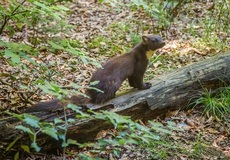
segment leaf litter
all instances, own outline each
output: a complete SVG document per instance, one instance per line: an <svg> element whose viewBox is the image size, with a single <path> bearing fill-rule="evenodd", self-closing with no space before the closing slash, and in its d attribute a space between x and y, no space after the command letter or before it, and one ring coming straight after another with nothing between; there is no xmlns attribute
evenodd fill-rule
<svg viewBox="0 0 230 160"><path fill-rule="evenodd" d="M139 10L136 12L126 7L121 7L118 12L117 8L106 4L97 3L93 0L78 0L67 3L71 11L68 17L69 23L76 26L76 27L69 30L69 34L62 34L52 35L57 37L62 36L78 41L83 45L79 48L91 57L97 59L98 62L102 63L113 56L121 54L129 50L132 46L129 35L133 33L139 34L146 33L151 33L152 19L143 12ZM193 154L195 154L195 144L207 147L201 156L204 159L225 159L225 157L230 157L230 135L229 124L223 124L217 123L211 118L208 119L203 116L201 110L191 109L193 110L175 111L168 111L163 118L155 118L160 122L164 123L168 121L172 121L176 123L178 128L182 128L184 132L179 132L170 137L179 143ZM163 53L159 60L151 62L145 75L145 80L151 79L158 75L165 74L176 68L182 67L190 63L196 62L210 57L219 52L220 50L196 42L196 39L184 32L184 29L192 17L200 17L205 16L206 12L202 8L211 6L203 3L194 2L191 10L182 18L172 23L167 33L161 33L165 37L166 46L158 51L158 53ZM26 105L48 100L53 98L51 96L43 94L40 90L33 86L33 81L38 78L42 78L43 75L36 71L36 67L32 66L27 62L25 62L30 68L27 70L21 70L15 66L9 66L4 60L0 59L0 75L1 79L0 84L0 102L1 110L11 110L19 113L21 109ZM64 86L68 86L72 82L85 86L88 84L91 74L95 71L96 67L90 64L86 65L81 62L78 58L63 52L50 53L49 51L45 50L39 52L38 58L33 59L39 64L45 63L44 72L47 75L52 74L47 72L54 72L50 77L54 81ZM17 42L20 41L30 45L29 37L34 33L28 28L22 28L21 32L16 32L12 40ZM131 152L136 146L126 146L127 148L122 152L121 159L141 159L146 157L141 154ZM21 88L20 85L26 85L32 90L36 90L36 92L31 93ZM171 159L191 159L186 155L181 154ZM111 130L106 130L98 134L106 137ZM110 152L104 152L103 156L112 158ZM5 34L1 39L8 42L9 37ZM121 90L127 89L127 83L124 83ZM140 25L148 27L148 30L140 29ZM22 84L17 84L15 79L21 79ZM25 102L23 97L31 97L29 101ZM53 159L59 159L55 156L51 156ZM101 43L94 44L100 40L101 36ZM201 26L194 26L198 30ZM40 37L48 36L40 34ZM34 157L39 157L39 155L34 155ZM157 57L154 54L153 59ZM46 155L41 156L46 158Z"/></svg>

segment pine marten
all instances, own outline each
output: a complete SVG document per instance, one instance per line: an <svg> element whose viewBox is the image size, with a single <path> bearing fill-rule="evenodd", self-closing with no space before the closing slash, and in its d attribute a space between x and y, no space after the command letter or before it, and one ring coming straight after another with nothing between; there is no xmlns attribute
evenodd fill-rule
<svg viewBox="0 0 230 160"><path fill-rule="evenodd" d="M87 93L91 99L90 102L97 104L103 103L115 97L115 93L120 87L123 81L128 78L129 84L131 87L138 88L139 90L151 88L151 83L143 83L143 76L146 70L148 62L152 55L154 51L164 46L165 44L160 36L148 35L142 35L142 42L137 45L129 52L120 56L113 58L107 62L99 69L92 75L90 82L99 81L98 84L91 86L103 91L103 93L95 90L87 90Z"/></svg>
<svg viewBox="0 0 230 160"><path fill-rule="evenodd" d="M156 50L164 46L165 44L160 36L148 35L142 35L142 41L138 44L129 52L125 54L113 58L107 62L92 75L90 82L99 81L99 83L90 86L98 89L102 91L102 92L93 89L89 89L85 92L90 98L85 98L77 95L70 98L65 99L76 105L83 105L88 103L99 104L103 103L109 100L114 98L116 92L120 87L122 83L125 79L128 79L129 85L140 90L144 89L148 89L151 87L151 83L143 83L143 76L146 70L148 62L155 50ZM34 106L43 108L48 107L62 106L59 100L54 100L52 101L39 103Z"/></svg>

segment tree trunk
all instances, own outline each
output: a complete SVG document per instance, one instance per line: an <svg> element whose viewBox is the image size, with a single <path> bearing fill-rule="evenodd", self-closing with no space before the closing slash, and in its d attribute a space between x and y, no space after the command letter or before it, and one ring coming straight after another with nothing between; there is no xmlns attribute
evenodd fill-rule
<svg viewBox="0 0 230 160"><path fill-rule="evenodd" d="M198 96L205 88L214 90L219 87L230 83L230 53L219 55L187 66L176 70L168 74L154 78L151 82L153 86L149 89L140 91L135 90L127 94L118 97L102 105L88 105L93 111L102 110L109 110L124 115L130 116L134 119L139 119L146 120L153 119L157 115L171 109L183 108L187 106L191 99ZM108 123L101 120L94 119L90 120L79 121L68 128L68 137L83 142L89 141L94 139L98 131L111 127ZM50 101L50 107L42 108L36 108L37 106L32 106L38 112L32 112L30 113L36 115L43 120L53 121L55 117L64 118L63 114L62 107L57 105L51 105L55 102ZM15 123L10 126L6 125L15 121L10 118L8 118L1 121L0 128L2 131L0 137L1 140L5 142L11 140L12 137L17 137L23 133L11 127L15 125ZM50 142L51 139L46 135L41 135L37 141L46 141L43 146L46 150L57 146ZM68 115L74 117L75 113L71 113Z"/></svg>

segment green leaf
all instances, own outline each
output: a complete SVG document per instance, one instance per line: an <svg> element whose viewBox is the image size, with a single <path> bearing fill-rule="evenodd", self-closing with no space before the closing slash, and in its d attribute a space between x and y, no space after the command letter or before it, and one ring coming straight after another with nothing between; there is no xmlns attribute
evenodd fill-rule
<svg viewBox="0 0 230 160"><path fill-rule="evenodd" d="M7 111L5 113L10 115L20 120L23 120L24 119L23 115L15 114L16 113L11 113Z"/></svg>
<svg viewBox="0 0 230 160"><path fill-rule="evenodd" d="M21 148L28 153L30 153L30 149L29 146L25 145L21 145Z"/></svg>
<svg viewBox="0 0 230 160"><path fill-rule="evenodd" d="M119 142L122 146L123 145L126 143L126 140L122 139L120 139Z"/></svg>
<svg viewBox="0 0 230 160"><path fill-rule="evenodd" d="M20 56L10 50L5 50L5 56L10 57L12 62L15 64L17 64L21 62L20 57Z"/></svg>
<svg viewBox="0 0 230 160"><path fill-rule="evenodd" d="M19 137L17 137L13 140L15 141L13 141L7 146L6 151L8 151L13 147L11 146L15 146L14 145L18 140L19 139L21 138Z"/></svg>
<svg viewBox="0 0 230 160"><path fill-rule="evenodd" d="M65 49L61 46L51 41L47 41L49 45L50 44L52 47L52 48L60 50L61 50Z"/></svg>
<svg viewBox="0 0 230 160"><path fill-rule="evenodd" d="M68 147L68 143L67 143L63 141L62 144L62 146L63 148Z"/></svg>
<svg viewBox="0 0 230 160"><path fill-rule="evenodd" d="M14 156L14 160L18 160L19 158L19 152L17 152Z"/></svg>
<svg viewBox="0 0 230 160"><path fill-rule="evenodd" d="M78 113L81 109L82 108L78 106L71 103L70 102L67 106L67 108L72 110Z"/></svg>
<svg viewBox="0 0 230 160"><path fill-rule="evenodd" d="M41 132L46 134L57 140L58 140L57 130L54 128L53 128L46 127L42 128Z"/></svg>
<svg viewBox="0 0 230 160"><path fill-rule="evenodd" d="M44 9L45 9L49 8L44 4L37 1L35 1L34 4Z"/></svg>
<svg viewBox="0 0 230 160"><path fill-rule="evenodd" d="M9 30L11 38L12 37L13 37L15 32L14 28L11 26L7 26L8 31Z"/></svg>
<svg viewBox="0 0 230 160"><path fill-rule="evenodd" d="M88 61L85 57L81 56L81 60L86 64L88 64Z"/></svg>
<svg viewBox="0 0 230 160"><path fill-rule="evenodd" d="M104 146L108 144L108 142L104 139L99 139L98 142L101 146Z"/></svg>
<svg viewBox="0 0 230 160"><path fill-rule="evenodd" d="M59 130L65 131L66 129L67 128L63 125L58 125L57 128ZM60 136L60 135L63 133L59 133L59 138Z"/></svg>
<svg viewBox="0 0 230 160"><path fill-rule="evenodd" d="M62 133L59 133L59 139L61 139L64 143L66 140L66 135Z"/></svg>
<svg viewBox="0 0 230 160"><path fill-rule="evenodd" d="M160 136L158 135L153 134L149 135L150 134L145 134L141 137L147 138L145 139L148 139L149 143L151 139L151 141L156 140L160 140ZM150 140L149 141L149 139L150 139Z"/></svg>
<svg viewBox="0 0 230 160"><path fill-rule="evenodd" d="M55 92L60 92L60 87L54 84L51 84L52 87Z"/></svg>
<svg viewBox="0 0 230 160"><path fill-rule="evenodd" d="M69 11L70 9L64 6L58 6L58 8L64 11Z"/></svg>
<svg viewBox="0 0 230 160"><path fill-rule="evenodd" d="M38 65L37 64L34 60L29 57L28 56L25 52L19 51L19 55L25 59L30 62L34 65Z"/></svg>
<svg viewBox="0 0 230 160"><path fill-rule="evenodd" d="M164 126L162 124L157 122L149 121L149 122L151 125L151 129L152 129L159 132L169 134L173 133L168 129L162 127Z"/></svg>
<svg viewBox="0 0 230 160"><path fill-rule="evenodd" d="M40 128L39 121L39 119L37 117L33 116L29 117L25 117L24 121L23 119L24 122L32 127L36 128Z"/></svg>
<svg viewBox="0 0 230 160"><path fill-rule="evenodd" d="M80 114L81 115L76 115L76 118L80 118L83 119L92 117L88 114L81 111L74 111L76 112Z"/></svg>
<svg viewBox="0 0 230 160"><path fill-rule="evenodd" d="M63 124L65 122L63 120L59 118L55 118L54 120L54 124Z"/></svg>
<svg viewBox="0 0 230 160"><path fill-rule="evenodd" d="M55 85L57 84L46 82L45 80L45 84L41 85L36 85L44 91L44 92L55 96L59 99L61 99L63 95L67 95L68 93L68 91L64 89L61 89L61 86Z"/></svg>
<svg viewBox="0 0 230 160"><path fill-rule="evenodd" d="M31 129L21 125L19 125L14 128L19 129L26 133L34 135L34 133Z"/></svg>
<svg viewBox="0 0 230 160"><path fill-rule="evenodd" d="M31 144L31 148L32 148L37 152L38 152L42 149L36 144L38 143L34 142Z"/></svg>
<svg viewBox="0 0 230 160"><path fill-rule="evenodd" d="M168 121L167 120L167 125L168 123L167 128L171 129L169 130L180 131L184 131L184 129L182 128L178 128L176 124L174 123L176 122Z"/></svg>
<svg viewBox="0 0 230 160"><path fill-rule="evenodd" d="M24 24L19 22L16 24L19 29L21 29L23 25Z"/></svg>
<svg viewBox="0 0 230 160"><path fill-rule="evenodd" d="M94 82L90 82L90 85L96 85L101 81L92 81Z"/></svg>
<svg viewBox="0 0 230 160"><path fill-rule="evenodd" d="M116 157L120 157L121 153L121 151L117 149L113 150L113 152Z"/></svg>
<svg viewBox="0 0 230 160"><path fill-rule="evenodd" d="M72 139L68 139L67 142L68 146L70 144L78 145L80 144L76 142L78 141Z"/></svg>
<svg viewBox="0 0 230 160"><path fill-rule="evenodd" d="M130 139L126 140L126 143L131 144L139 145L141 142L138 140L132 139L134 138L128 138Z"/></svg>
<svg viewBox="0 0 230 160"><path fill-rule="evenodd" d="M90 118L91 116L87 113L81 111L81 107L79 107L73 104L69 103L67 106L67 108L68 108L76 112L77 113L79 114L75 116L78 118Z"/></svg>
<svg viewBox="0 0 230 160"><path fill-rule="evenodd" d="M69 123L77 122L76 121L76 120L72 118L70 118L66 121Z"/></svg>

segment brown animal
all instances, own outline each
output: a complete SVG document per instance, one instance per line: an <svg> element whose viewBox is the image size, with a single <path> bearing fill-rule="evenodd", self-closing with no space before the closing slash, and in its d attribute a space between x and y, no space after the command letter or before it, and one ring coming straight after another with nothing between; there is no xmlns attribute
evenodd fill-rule
<svg viewBox="0 0 230 160"><path fill-rule="evenodd" d="M120 87L123 81L128 78L129 83L131 87L138 88L139 90L151 88L151 83L143 83L143 76L146 70L148 62L152 55L154 51L164 46L165 44L160 36L148 35L142 35L142 42L137 45L129 52L120 56L113 58L107 62L99 69L94 73L90 81L99 81L99 83L91 86L104 92L99 92L91 89L86 91L91 99L90 102L98 104L103 103L115 97L115 93Z"/></svg>
<svg viewBox="0 0 230 160"><path fill-rule="evenodd" d="M102 92L92 89L87 89L86 94L90 97L88 98L83 97L77 95L70 98L66 98L66 100L74 104L79 105L83 105L88 103L92 103L97 104L103 103L115 97L115 93L120 87L122 83L127 78L131 87L138 88L139 90L151 88L151 83L143 83L143 76L146 70L148 62L155 50L156 50L164 46L165 44L160 36L148 35L142 35L142 42L138 44L129 52L120 56L115 57L110 60L103 65L102 68L98 69L92 76L90 82L99 81L99 83L90 86L98 89L102 91ZM39 103L33 107L26 110L28 112L34 111L33 108L37 111L42 110L47 107L52 108L61 107L63 104L58 100L53 100L51 101Z"/></svg>

